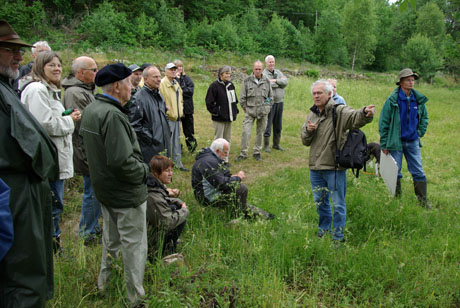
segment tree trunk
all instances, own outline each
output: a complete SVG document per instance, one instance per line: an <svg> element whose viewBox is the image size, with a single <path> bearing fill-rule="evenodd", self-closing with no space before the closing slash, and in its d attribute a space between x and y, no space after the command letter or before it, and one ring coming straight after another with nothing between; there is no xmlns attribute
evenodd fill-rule
<svg viewBox="0 0 460 308"><path fill-rule="evenodd" d="M357 46L355 46L354 55L353 53L352 68L352 73L351 71L352 75L354 71L355 61L357 50Z"/></svg>

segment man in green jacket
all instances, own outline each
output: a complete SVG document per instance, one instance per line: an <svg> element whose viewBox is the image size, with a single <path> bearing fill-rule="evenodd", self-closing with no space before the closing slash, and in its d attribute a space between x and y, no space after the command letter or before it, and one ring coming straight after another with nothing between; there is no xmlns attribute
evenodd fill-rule
<svg viewBox="0 0 460 308"><path fill-rule="evenodd" d="M37 120L24 108L12 86L12 82L18 77L19 73L18 69L23 53L22 47L32 47L19 39L17 34L6 21L0 19L0 145L0 177L10 189L9 206L13 223L14 238L12 245L0 263L0 307L5 308L28 307L45 307L45 300L53 298L53 264L52 241L51 198L49 180L56 180L59 176L58 156L56 147L46 132Z"/></svg>
<svg viewBox="0 0 460 308"><path fill-rule="evenodd" d="M121 63L104 66L96 75L94 83L102 88L103 94L96 95L96 100L84 110L80 131L83 141L83 145L87 158L93 188L97 199L101 204L103 216L103 247L101 265L98 282L98 288L103 291L109 281L112 268L112 260L118 256L121 248L123 259L128 299L133 306L140 305L145 294L143 283L145 265L147 254L146 211L147 190L146 183L150 168L144 162L135 132L130 125L128 115L129 111L122 107L129 101L132 87L130 80L131 71Z"/></svg>
<svg viewBox="0 0 460 308"><path fill-rule="evenodd" d="M314 106L310 108L311 112L307 116L306 120L301 132L302 141L305 146L310 146L309 160L310 178L314 199L319 216L318 233L320 238L331 231L334 241L343 241L346 218L346 206L345 202L346 184L346 169L336 168L335 159L337 146L341 150L347 138L346 130L359 128L372 121L376 106L372 105L356 110L340 104L336 110L337 115L336 134L334 134L333 117L333 111L335 103L332 97L333 91L332 85L327 80L319 80L312 84L311 90L314 102ZM329 197L331 197L335 215L332 215ZM332 218L334 227L332 230Z"/></svg>
<svg viewBox="0 0 460 308"><path fill-rule="evenodd" d="M424 95L414 89L415 80L419 78L417 73L414 73L411 69L407 68L399 72L396 84L398 86L387 99L381 112L379 122L380 144L381 148L385 155L391 154L397 163L398 167L398 173L396 191L396 197L401 195L401 175L402 157L404 153L409 171L413 178L414 188L416 196L420 204L427 208L432 208L427 199L427 186L426 177L423 168L420 148L421 146L420 138L424 136L428 125L428 114L425 104L428 100Z"/></svg>

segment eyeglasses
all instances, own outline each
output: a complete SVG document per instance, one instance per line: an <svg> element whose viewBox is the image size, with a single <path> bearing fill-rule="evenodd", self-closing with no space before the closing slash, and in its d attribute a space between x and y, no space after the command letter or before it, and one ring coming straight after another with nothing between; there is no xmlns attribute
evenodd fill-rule
<svg viewBox="0 0 460 308"><path fill-rule="evenodd" d="M89 70L95 72L99 71L98 70L97 68L82 68L82 70Z"/></svg>
<svg viewBox="0 0 460 308"><path fill-rule="evenodd" d="M22 57L24 55L26 51L25 50L20 48L21 47L12 48L4 47L0 47L0 49L3 49L13 54L17 54L19 52Z"/></svg>

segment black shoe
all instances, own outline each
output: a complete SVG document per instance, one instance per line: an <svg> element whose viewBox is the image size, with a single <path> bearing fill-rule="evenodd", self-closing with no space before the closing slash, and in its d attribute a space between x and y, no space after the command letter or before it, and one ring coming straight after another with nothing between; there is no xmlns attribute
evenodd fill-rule
<svg viewBox="0 0 460 308"><path fill-rule="evenodd" d="M274 149L281 151L284 151L284 148L279 145L274 145L273 148Z"/></svg>
<svg viewBox="0 0 460 308"><path fill-rule="evenodd" d="M260 154L253 154L254 159L258 161L261 161L262 159Z"/></svg>
<svg viewBox="0 0 460 308"><path fill-rule="evenodd" d="M91 247L98 246L96 245L102 244L102 237L100 236L95 235L93 236L89 236L84 239L84 246L89 247L87 246Z"/></svg>
<svg viewBox="0 0 460 308"><path fill-rule="evenodd" d="M185 172L189 171L189 169L183 166L182 166L178 168L180 169L178 170Z"/></svg>
<svg viewBox="0 0 460 308"><path fill-rule="evenodd" d="M224 162L223 165L228 168L232 167L232 165L228 162Z"/></svg>
<svg viewBox="0 0 460 308"><path fill-rule="evenodd" d="M246 160L248 158L245 156L239 155L235 160L235 162L242 161L242 160Z"/></svg>

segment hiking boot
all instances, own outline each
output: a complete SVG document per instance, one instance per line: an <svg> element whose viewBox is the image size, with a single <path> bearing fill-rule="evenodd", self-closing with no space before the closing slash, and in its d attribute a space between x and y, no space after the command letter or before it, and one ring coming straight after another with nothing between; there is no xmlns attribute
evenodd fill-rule
<svg viewBox="0 0 460 308"><path fill-rule="evenodd" d="M425 181L414 181L414 191L416 196L418 200L419 205L428 209L431 209L432 207L430 203L427 198L427 182Z"/></svg>
<svg viewBox="0 0 460 308"><path fill-rule="evenodd" d="M248 204L248 216L261 217L265 218L267 220L273 220L275 217L275 215L265 211L255 206Z"/></svg>
<svg viewBox="0 0 460 308"><path fill-rule="evenodd" d="M262 159L260 154L253 154L254 159L257 161L261 161Z"/></svg>
<svg viewBox="0 0 460 308"><path fill-rule="evenodd" d="M271 151L269 146L270 140L270 136L266 137L265 135L264 137L264 151L268 153L272 152Z"/></svg>
<svg viewBox="0 0 460 308"><path fill-rule="evenodd" d="M248 158L246 156L240 155L235 159L235 162L242 161L242 160L246 160Z"/></svg>

